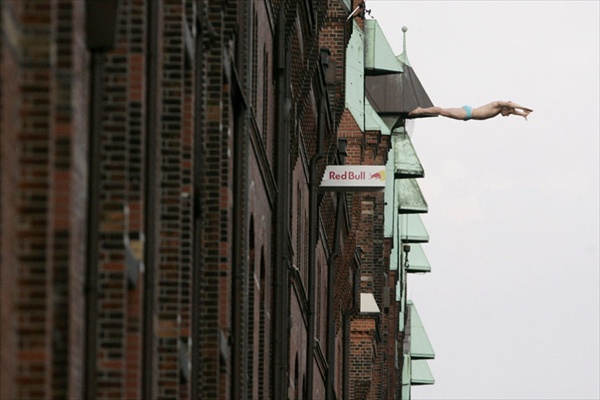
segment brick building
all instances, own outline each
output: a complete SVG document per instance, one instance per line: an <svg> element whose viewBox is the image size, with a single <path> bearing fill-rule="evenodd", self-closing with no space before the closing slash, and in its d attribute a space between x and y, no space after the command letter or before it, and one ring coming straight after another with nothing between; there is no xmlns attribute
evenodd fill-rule
<svg viewBox="0 0 600 400"><path fill-rule="evenodd" d="M0 319L0 398L281 399L379 399L410 398L410 385L432 382L411 378L423 359L431 358L414 305L406 300L406 273L426 271L418 262L401 262L407 244L425 241L406 216L426 211L415 199L417 172L404 118L413 107L431 105L405 55L393 56L375 21L367 19L364 2L347 0L156 0L9 0L0 2ZM327 190L320 186L328 166L380 166L385 169L385 191ZM401 103L378 97L382 81ZM412 352L419 342L428 351Z"/></svg>

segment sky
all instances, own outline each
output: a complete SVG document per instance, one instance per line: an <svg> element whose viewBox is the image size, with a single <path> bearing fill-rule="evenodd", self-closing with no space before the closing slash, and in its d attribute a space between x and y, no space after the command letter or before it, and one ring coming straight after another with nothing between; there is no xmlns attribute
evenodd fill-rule
<svg viewBox="0 0 600 400"><path fill-rule="evenodd" d="M366 7L377 20L396 54L402 53L402 26L407 26L407 56L434 105L445 107L477 106L496 100L510 100L535 110L526 121L518 116L466 122L439 117L415 120L411 138L426 173L419 183L430 209L423 219L431 238L423 247L433 269L430 274L408 276L408 296L414 301L437 356L428 363L436 380L435 385L412 387L412 399L600 399L599 203L600 135L599 1L367 1Z"/></svg>

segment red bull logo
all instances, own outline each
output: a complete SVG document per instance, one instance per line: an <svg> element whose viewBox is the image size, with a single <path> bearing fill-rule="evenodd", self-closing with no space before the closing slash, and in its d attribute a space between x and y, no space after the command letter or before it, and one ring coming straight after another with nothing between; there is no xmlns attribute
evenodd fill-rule
<svg viewBox="0 0 600 400"><path fill-rule="evenodd" d="M366 173L363 171L360 172L346 171L342 173L337 173L333 171L329 171L329 179L332 180L362 180L366 179Z"/></svg>
<svg viewBox="0 0 600 400"><path fill-rule="evenodd" d="M381 165L354 166L327 166L322 180L321 187L325 189L353 191L365 190L366 191L376 191L385 189L386 171L385 166Z"/></svg>
<svg viewBox="0 0 600 400"><path fill-rule="evenodd" d="M337 173L334 171L329 171L328 179L333 180L367 180L367 173L364 171L357 172L351 171L346 171L342 173ZM370 180L374 179L379 180L385 180L385 171L382 171L374 173L370 173L368 179Z"/></svg>

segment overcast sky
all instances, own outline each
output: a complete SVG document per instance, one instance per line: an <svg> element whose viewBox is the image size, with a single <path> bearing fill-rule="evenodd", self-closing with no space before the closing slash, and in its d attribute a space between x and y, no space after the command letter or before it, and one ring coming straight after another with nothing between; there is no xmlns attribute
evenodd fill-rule
<svg viewBox="0 0 600 400"><path fill-rule="evenodd" d="M528 120L514 116L483 121L457 121L441 117L416 120L412 139L427 175L419 183L429 204L429 214L422 216L431 238L423 247L433 268L430 274L409 276L408 294L414 301L437 355L429 364L436 379L436 385L413 387L413 399L599 399L599 390L599 285L599 96L599 1L499 1L495 2L367 1L367 8L378 21L397 55L402 51L402 25L408 26L406 54L433 103L445 107L477 106L495 100L510 100L534 109Z"/></svg>

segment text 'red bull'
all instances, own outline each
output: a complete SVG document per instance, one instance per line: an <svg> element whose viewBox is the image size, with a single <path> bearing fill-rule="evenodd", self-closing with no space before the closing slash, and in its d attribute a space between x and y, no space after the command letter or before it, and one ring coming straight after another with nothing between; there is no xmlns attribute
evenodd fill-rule
<svg viewBox="0 0 600 400"><path fill-rule="evenodd" d="M330 170L328 179L333 180L363 180L367 179L365 170L357 173L352 171L348 171L341 173L337 173ZM383 179L382 174L378 172L376 173L370 174L369 179L374 179L381 180Z"/></svg>

